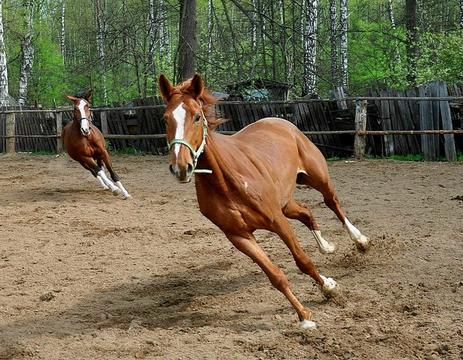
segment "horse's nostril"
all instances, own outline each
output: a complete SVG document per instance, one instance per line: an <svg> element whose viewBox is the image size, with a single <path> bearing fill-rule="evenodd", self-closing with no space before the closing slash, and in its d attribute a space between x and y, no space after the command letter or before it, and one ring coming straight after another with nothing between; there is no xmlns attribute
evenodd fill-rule
<svg viewBox="0 0 463 360"><path fill-rule="evenodd" d="M174 170L173 165L169 165L169 170L171 174L175 176L176 174L176 172Z"/></svg>
<svg viewBox="0 0 463 360"><path fill-rule="evenodd" d="M193 170L193 165L189 163L187 165L187 174L190 175L191 175L194 169Z"/></svg>

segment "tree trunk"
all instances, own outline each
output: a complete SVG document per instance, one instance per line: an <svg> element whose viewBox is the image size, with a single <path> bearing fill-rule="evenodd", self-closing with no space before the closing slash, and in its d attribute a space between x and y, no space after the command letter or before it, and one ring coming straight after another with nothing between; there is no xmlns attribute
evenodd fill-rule
<svg viewBox="0 0 463 360"><path fill-rule="evenodd" d="M150 0L149 3L148 29L148 38L149 43L148 46L147 73L152 75L153 81L153 86L152 91L155 96L157 89L157 78L155 58L155 49L157 38L157 30L156 21L157 17L155 5L154 0Z"/></svg>
<svg viewBox="0 0 463 360"><path fill-rule="evenodd" d="M316 64L317 42L316 44L317 36L318 14L318 0L308 0L307 5L306 20L306 25L304 29L304 74L303 95L311 95L315 93L316 77Z"/></svg>
<svg viewBox="0 0 463 360"><path fill-rule="evenodd" d="M32 44L33 30L33 0L25 0L24 5L26 9L26 33L22 42L21 47L21 64L19 84L19 96L18 101L19 105L25 105L27 100L28 84L29 78L32 68L33 63L34 49Z"/></svg>
<svg viewBox="0 0 463 360"><path fill-rule="evenodd" d="M395 38L396 26L395 17L393 8L393 4L392 0L388 0L387 8L389 19L391 23L391 27L394 32L394 38L392 41L394 49L394 56L391 66L392 72L395 76L396 71L395 70L400 64L401 60L399 46L398 42Z"/></svg>
<svg viewBox="0 0 463 360"><path fill-rule="evenodd" d="M461 0L459 1L460 9L460 26L463 30L463 0Z"/></svg>
<svg viewBox="0 0 463 360"><path fill-rule="evenodd" d="M65 52L66 48L65 37L65 1L67 0L62 0L61 13L61 36L60 41L61 53L63 57L63 61L65 58Z"/></svg>
<svg viewBox="0 0 463 360"><path fill-rule="evenodd" d="M339 86L338 79L338 67L337 63L338 59L337 34L337 5L336 0L329 0L330 29L331 59L331 76L332 86L335 87Z"/></svg>
<svg viewBox="0 0 463 360"><path fill-rule="evenodd" d="M107 104L108 100L107 99L106 73L105 61L104 36L104 30L103 11L100 0L94 0L95 14L96 21L97 25L97 44L99 61L100 67L104 104Z"/></svg>
<svg viewBox="0 0 463 360"><path fill-rule="evenodd" d="M407 64L408 70L407 79L411 85L416 85L416 76L417 54L417 42L418 38L417 27L417 0L406 0L405 19L407 34L407 42L406 46L407 50Z"/></svg>
<svg viewBox="0 0 463 360"><path fill-rule="evenodd" d="M6 55L6 49L4 40L3 17L3 0L0 0L0 106L9 105L8 80L7 60Z"/></svg>
<svg viewBox="0 0 463 360"><path fill-rule="evenodd" d="M340 0L340 30L341 32L340 36L341 40L340 44L341 60L341 84L347 93L348 81L348 40L347 36L348 26L348 0Z"/></svg>
<svg viewBox="0 0 463 360"><path fill-rule="evenodd" d="M179 30L179 37L178 54L177 69L178 79L182 81L192 77L195 73L196 67L196 58L195 58L197 49L196 28L196 0L181 0L181 6Z"/></svg>

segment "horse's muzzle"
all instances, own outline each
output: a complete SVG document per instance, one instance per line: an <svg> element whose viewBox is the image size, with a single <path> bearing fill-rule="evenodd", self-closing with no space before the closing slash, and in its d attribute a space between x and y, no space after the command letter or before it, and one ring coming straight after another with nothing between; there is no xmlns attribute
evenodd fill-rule
<svg viewBox="0 0 463 360"><path fill-rule="evenodd" d="M191 181L192 176L194 169L192 164L188 163L186 167L180 167L176 164L172 165L173 164L169 165L169 169L171 173L171 174L175 176L179 182L183 183L187 183Z"/></svg>
<svg viewBox="0 0 463 360"><path fill-rule="evenodd" d="M81 129L81 134L84 136L89 136L91 131L89 130L91 129L85 130L87 129Z"/></svg>

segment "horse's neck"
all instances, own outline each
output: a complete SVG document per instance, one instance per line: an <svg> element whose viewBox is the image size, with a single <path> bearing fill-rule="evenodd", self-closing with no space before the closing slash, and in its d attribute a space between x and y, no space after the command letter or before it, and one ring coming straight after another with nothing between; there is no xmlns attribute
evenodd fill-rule
<svg viewBox="0 0 463 360"><path fill-rule="evenodd" d="M237 180L233 172L233 159L230 154L232 153L229 149L225 150L219 146L220 137L224 137L224 136L211 131L208 136L207 144L204 152L199 159L198 164L198 169L205 169L212 170L212 174L202 174L198 176L196 181L199 181L207 184L209 188L215 188L224 193L228 192L230 187L234 185ZM226 144L229 146L234 146L230 144Z"/></svg>

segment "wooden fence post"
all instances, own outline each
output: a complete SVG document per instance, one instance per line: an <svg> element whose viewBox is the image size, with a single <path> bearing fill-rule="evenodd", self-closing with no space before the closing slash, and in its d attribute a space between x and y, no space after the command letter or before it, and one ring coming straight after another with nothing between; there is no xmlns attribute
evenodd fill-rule
<svg viewBox="0 0 463 360"><path fill-rule="evenodd" d="M442 129L447 130L453 130L453 125L451 115L450 107L448 101L440 101L440 111L442 122ZM457 161L455 142L453 134L445 134L444 137L445 154L448 161ZM443 97L447 97L448 95L447 84L444 82L440 82L439 87L438 96Z"/></svg>
<svg viewBox="0 0 463 360"><path fill-rule="evenodd" d="M7 135L6 144L6 153L15 153L16 148L15 147L15 140L16 142L15 133L15 124L16 122L15 113L9 113L7 114L6 115L6 137Z"/></svg>
<svg viewBox="0 0 463 360"><path fill-rule="evenodd" d="M109 135L108 134L108 127L107 116L107 112L105 111L103 111L100 113L101 129L103 136Z"/></svg>
<svg viewBox="0 0 463 360"><path fill-rule="evenodd" d="M357 134L360 131L365 131L367 123L367 100L360 100L362 101L357 100L356 102L355 125L355 129L357 132L355 136L354 145L354 154L356 159L361 160L365 157L366 140L366 136Z"/></svg>
<svg viewBox="0 0 463 360"><path fill-rule="evenodd" d="M61 139L62 127L62 123L63 113L61 112L55 112L56 130L56 135L57 135L56 139L57 143L56 147L56 151L59 153L63 151L62 141Z"/></svg>

